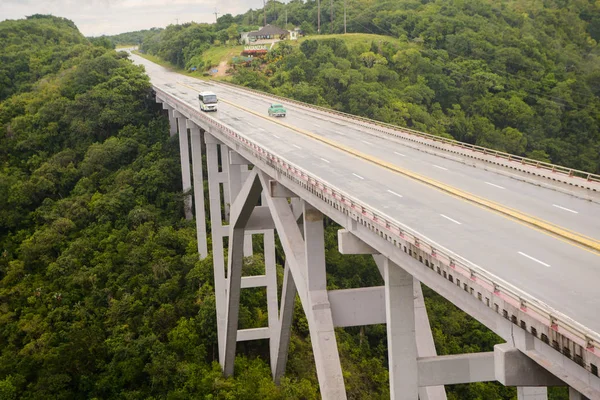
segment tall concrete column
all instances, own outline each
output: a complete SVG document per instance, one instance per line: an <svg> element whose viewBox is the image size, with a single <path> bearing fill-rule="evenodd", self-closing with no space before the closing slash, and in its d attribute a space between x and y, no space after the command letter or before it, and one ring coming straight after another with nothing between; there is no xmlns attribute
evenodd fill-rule
<svg viewBox="0 0 600 400"><path fill-rule="evenodd" d="M415 325L417 353L418 357L435 357L437 354L420 282L415 277L413 279ZM343 254L371 254L375 251L347 231L341 229L338 234L340 249ZM446 400L447 396L443 385L433 386L419 387L419 400ZM381 275L385 279L384 265L386 258L380 254L372 254Z"/></svg>
<svg viewBox="0 0 600 400"><path fill-rule="evenodd" d="M323 214L307 203L303 201L305 258L306 262L305 275L309 301L308 307L304 307L309 321L309 329L318 377L321 387L321 394L323 399L345 399L346 395L330 305L326 288L325 248L324 239Z"/></svg>
<svg viewBox="0 0 600 400"><path fill-rule="evenodd" d="M191 194L188 193L191 190L190 156L186 118L181 114L174 110L173 114L177 119L179 135L180 158L183 192L188 194L184 195L184 212L186 220L190 220L193 218L192 209L192 199Z"/></svg>
<svg viewBox="0 0 600 400"><path fill-rule="evenodd" d="M194 196L195 212L197 235L198 251L201 260L208 256L207 242L206 220L204 194L203 166L200 128L193 122L187 119L187 126L190 131L192 159L193 182Z"/></svg>
<svg viewBox="0 0 600 400"><path fill-rule="evenodd" d="M229 176L229 171L230 167L229 162L229 150L227 146L223 144L219 145L220 151L221 162L222 174L225 176ZM223 185L224 205L225 221L229 221L230 209L231 202L232 202L230 194L230 187L226 184Z"/></svg>
<svg viewBox="0 0 600 400"><path fill-rule="evenodd" d="M289 265L286 263L284 270L284 279L283 281L281 307L277 329L272 331L271 346L271 368L274 381L278 384L285 372L289 348L289 344L291 336L291 327L293 319L294 304L297 292Z"/></svg>
<svg viewBox="0 0 600 400"><path fill-rule="evenodd" d="M518 387L517 392L518 400L548 400L547 388L545 387Z"/></svg>
<svg viewBox="0 0 600 400"><path fill-rule="evenodd" d="M225 355L224 351L225 345L225 323L226 317L225 308L226 304L225 287L225 277L224 250L223 237L226 236L226 229L223 225L221 210L220 174L218 160L218 146L220 142L206 131L205 136L207 163L209 194L213 262L215 295L217 322L219 353L219 359L222 366L225 360Z"/></svg>
<svg viewBox="0 0 600 400"><path fill-rule="evenodd" d="M569 400L590 400L575 389L571 387L569 387Z"/></svg>
<svg viewBox="0 0 600 400"><path fill-rule="evenodd" d="M390 389L390 398L396 400L418 400L417 352L415 330L415 321L413 291L413 277L403 269L386 258L384 262L385 295L386 313L386 319Z"/></svg>
<svg viewBox="0 0 600 400"><path fill-rule="evenodd" d="M346 399L345 387L341 368L333 322L331 307L326 289L326 282L322 281L325 277L325 259L316 255L325 253L318 250L319 245L324 250L323 217L319 211L307 204L303 206L305 241L298 226L297 218L293 213L287 198L271 196L270 179L264 173L258 172L264 191L268 193L265 197L283 248L288 266L307 318L322 399L330 399L341 400ZM281 355L278 361L282 361L286 350L279 346L276 353ZM289 295L285 294L282 311L291 306L287 301ZM284 336L285 332L280 332L280 343L287 339ZM276 372L284 364L279 362L275 368ZM289 288L292 282L288 279L285 288ZM309 258L312 265L308 267ZM309 291L309 285L314 289Z"/></svg>
<svg viewBox="0 0 600 400"><path fill-rule="evenodd" d="M429 320L420 283L417 279L413 278L414 300L415 323L416 341L417 351L418 357L429 357L436 356L437 354ZM419 400L447 400L447 397L444 386L419 387Z"/></svg>
<svg viewBox="0 0 600 400"><path fill-rule="evenodd" d="M238 328L239 305L243 262L243 246L245 227L260 196L262 188L255 170L249 177L243 187L239 188L240 168L231 168L230 173L230 181L231 195L235 194L235 199L232 205L229 231L228 258L228 280L225 343L225 356L223 370L226 375L232 375L234 371L234 365Z"/></svg>
<svg viewBox="0 0 600 400"><path fill-rule="evenodd" d="M177 129L177 117L173 114L177 112L172 108L168 106L166 106L167 111L168 109L169 119L170 135L171 137L176 135L178 130ZM163 103L163 108L165 108L166 103Z"/></svg>

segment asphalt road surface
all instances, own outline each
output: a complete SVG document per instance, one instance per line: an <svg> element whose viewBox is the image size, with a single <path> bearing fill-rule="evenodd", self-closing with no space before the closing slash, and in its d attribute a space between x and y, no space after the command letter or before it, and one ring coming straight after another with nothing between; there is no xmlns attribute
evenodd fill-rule
<svg viewBox="0 0 600 400"><path fill-rule="evenodd" d="M262 97L171 72L138 56L132 55L134 62L144 65L153 84L199 110L197 92L204 90L214 91L222 100L212 116L255 140L265 147L395 220L406 225L591 329L600 333L600 313L596 310L600 300L600 254L584 248L445 193L437 189L329 146L279 124L279 119L267 117L267 109L271 101ZM368 128L341 121L331 116L318 114L284 103L289 112L282 122L325 137L422 175L594 239L600 241L600 205L567 194L536 186L505 176L425 153L374 132ZM259 116L243 110L239 106L263 114Z"/></svg>

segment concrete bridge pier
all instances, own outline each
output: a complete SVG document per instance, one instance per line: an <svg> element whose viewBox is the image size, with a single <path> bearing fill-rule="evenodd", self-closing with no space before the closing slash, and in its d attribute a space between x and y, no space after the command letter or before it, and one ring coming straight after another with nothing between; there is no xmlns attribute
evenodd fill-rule
<svg viewBox="0 0 600 400"><path fill-rule="evenodd" d="M202 133L198 125L188 119L186 123L190 132L192 161L193 192L194 206L197 234L198 252L201 259L207 258L208 253L207 242L206 219L204 192L203 170L202 147Z"/></svg>
<svg viewBox="0 0 600 400"><path fill-rule="evenodd" d="M308 322L321 394L324 399L345 399L346 395L334 328L386 323L389 348L390 389L392 399L446 400L444 385L463 383L494 381L517 388L519 400L547 399L547 386L571 386L570 399L599 398L597 339L576 336L583 331L564 322L548 325L543 319L545 310L499 286L487 275L468 268L468 263L456 262L451 253L439 252L435 245L421 238L364 204L289 162L245 135L156 88L156 99L169 114L169 135L179 137L185 213L190 220L195 205L199 257L207 256L202 177L202 128L205 134L219 354L219 360L226 376L233 373L237 341L269 339L272 376L277 382L285 372L295 298L299 297ZM437 356L419 283L424 281L429 287L478 320L509 343L494 346L494 352ZM323 214L348 230L339 231L338 244L341 254L373 254L384 282L383 286L327 291L324 255ZM241 289L266 287L267 326L239 329L238 322ZM244 276L244 258L254 254L252 237L260 234L264 240L265 270L258 276ZM275 260L274 228L284 248L284 280L279 301Z"/></svg>
<svg viewBox="0 0 600 400"><path fill-rule="evenodd" d="M385 287L385 300L389 371L390 381L390 398L398 400L414 400L418 398L418 378L417 355L413 287L413 276L385 257L383 264Z"/></svg>
<svg viewBox="0 0 600 400"><path fill-rule="evenodd" d="M217 320L217 327L219 342L219 360L226 375L232 375L234 366L236 342L272 338L278 324L277 277L275 259L275 238L273 224L266 207L258 205L261 197L262 188L257 176L257 170L249 170L247 161L209 133L205 131L206 154L208 174L211 227ZM265 287L267 294L268 327L238 329L239 300L241 289ZM265 268L264 274L255 276L242 276L243 258L253 254L252 243L252 235L262 235L263 241ZM228 263L226 269L224 254L224 237L228 237Z"/></svg>
<svg viewBox="0 0 600 400"><path fill-rule="evenodd" d="M177 124L179 137L180 159L182 178L182 182L184 197L184 214L186 219L189 220L193 219L192 206L192 196L190 192L191 188L190 158L189 149L187 118L174 109L173 115L177 120Z"/></svg>

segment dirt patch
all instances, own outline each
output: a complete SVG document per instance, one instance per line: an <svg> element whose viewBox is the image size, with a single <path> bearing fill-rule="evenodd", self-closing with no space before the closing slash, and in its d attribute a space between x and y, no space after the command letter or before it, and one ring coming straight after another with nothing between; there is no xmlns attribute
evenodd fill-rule
<svg viewBox="0 0 600 400"><path fill-rule="evenodd" d="M230 75L226 73L227 69L229 68L227 60L225 60L220 62L217 68L218 71L212 76L217 77L227 76Z"/></svg>

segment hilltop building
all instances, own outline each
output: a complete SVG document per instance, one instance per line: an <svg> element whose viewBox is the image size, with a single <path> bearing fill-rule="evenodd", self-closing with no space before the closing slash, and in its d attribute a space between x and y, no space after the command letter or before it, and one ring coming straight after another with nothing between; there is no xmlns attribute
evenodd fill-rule
<svg viewBox="0 0 600 400"><path fill-rule="evenodd" d="M244 44L268 44L283 40L297 40L298 36L298 30L290 31L268 24L257 31L247 32L243 32L241 35L241 42Z"/></svg>

